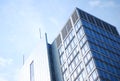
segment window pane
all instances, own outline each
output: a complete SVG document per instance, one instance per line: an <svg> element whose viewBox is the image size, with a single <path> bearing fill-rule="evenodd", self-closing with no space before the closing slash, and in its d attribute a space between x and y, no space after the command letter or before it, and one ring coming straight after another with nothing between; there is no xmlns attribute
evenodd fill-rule
<svg viewBox="0 0 120 81"><path fill-rule="evenodd" d="M58 49L60 56L62 54L64 50L63 45L59 48L59 51Z"/></svg>
<svg viewBox="0 0 120 81"><path fill-rule="evenodd" d="M34 61L32 61L30 65L30 81L34 81Z"/></svg>
<svg viewBox="0 0 120 81"><path fill-rule="evenodd" d="M85 55L89 48L88 43L89 42L86 42L81 49L82 50L82 54Z"/></svg>
<svg viewBox="0 0 120 81"><path fill-rule="evenodd" d="M90 71L92 71L94 66L93 61L92 59L87 65L86 68L88 73L90 73Z"/></svg>

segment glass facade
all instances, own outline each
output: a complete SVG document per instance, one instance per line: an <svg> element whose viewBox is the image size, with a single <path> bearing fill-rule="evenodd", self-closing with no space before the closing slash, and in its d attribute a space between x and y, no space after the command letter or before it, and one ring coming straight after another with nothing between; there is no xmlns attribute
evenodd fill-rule
<svg viewBox="0 0 120 81"><path fill-rule="evenodd" d="M74 22L72 24L72 28L70 29L66 35L66 37L62 38L62 35L61 37L62 41L58 48L60 63L61 70L63 77L63 81L120 81L120 37L115 27L93 16L77 8L73 14L74 17L72 21L72 17L70 22ZM78 16L75 16L76 15Z"/></svg>

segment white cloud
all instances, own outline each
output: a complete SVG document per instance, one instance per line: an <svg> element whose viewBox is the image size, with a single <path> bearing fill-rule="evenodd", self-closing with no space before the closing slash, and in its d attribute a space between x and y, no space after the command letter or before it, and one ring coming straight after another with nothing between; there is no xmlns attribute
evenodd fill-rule
<svg viewBox="0 0 120 81"><path fill-rule="evenodd" d="M9 58L10 59L7 59L0 57L0 67L4 67L12 64L13 63L13 59ZM0 81L1 81L1 80L0 79Z"/></svg>
<svg viewBox="0 0 120 81"><path fill-rule="evenodd" d="M5 78L0 76L0 81L9 81Z"/></svg>
<svg viewBox="0 0 120 81"><path fill-rule="evenodd" d="M100 0L91 0L93 1L89 1L89 5L93 7L100 6L101 3Z"/></svg>
<svg viewBox="0 0 120 81"><path fill-rule="evenodd" d="M113 1L109 0L110 1L97 0L90 0L88 3L90 6L96 8L94 7L99 7L103 8L108 7L118 7L119 5Z"/></svg>
<svg viewBox="0 0 120 81"><path fill-rule="evenodd" d="M58 21L53 17L51 17L50 16L49 21L55 25L55 26L59 26L59 25Z"/></svg>
<svg viewBox="0 0 120 81"><path fill-rule="evenodd" d="M6 36L7 34L6 38L8 41L9 42L15 47L14 50L18 52L16 53L21 53L21 51L23 51L28 52L30 48L34 47L34 45L38 42L40 38L39 39L40 35L39 32L39 28L41 28L41 32L43 33L45 32L45 28L43 24L42 17L40 11L36 9L34 5L33 4L33 0L13 0L9 2L8 2L4 5L0 11L1 11L1 14L2 12L4 17L5 23L6 24L10 25L8 26L7 26L5 30L11 29L7 32ZM1 19L0 19L1 22L3 20Z"/></svg>

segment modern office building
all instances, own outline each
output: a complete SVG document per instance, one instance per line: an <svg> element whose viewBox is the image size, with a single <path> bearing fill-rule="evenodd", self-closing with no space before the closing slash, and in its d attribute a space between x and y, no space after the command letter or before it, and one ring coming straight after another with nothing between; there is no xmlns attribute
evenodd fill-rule
<svg viewBox="0 0 120 81"><path fill-rule="evenodd" d="M77 8L76 8L72 15L70 17L65 25L53 43L48 48L50 52L48 53L50 57L49 58L51 59L50 63L52 72L51 72L53 76L52 79L53 81L120 81L120 36L117 31L115 27L98 18ZM61 79L62 76L62 80Z"/></svg>
<svg viewBox="0 0 120 81"><path fill-rule="evenodd" d="M49 69L49 75L51 79L51 81L120 81L120 36L115 27L112 25L98 18L93 16L86 12L77 8L76 8L73 13L70 17L61 31L53 42L52 44L49 44L46 36L46 43L45 43L47 54L45 52L45 55L48 55ZM39 81L37 80L29 80L32 81ZM31 65L29 62L29 69ZM39 59L40 59L43 57L41 56ZM40 70L41 68L37 69Z"/></svg>
<svg viewBox="0 0 120 81"><path fill-rule="evenodd" d="M47 54L48 56L47 51L46 38L45 36L41 36L40 42L38 44L36 48L34 48L34 51L33 49L30 55L26 60L25 58L25 61L20 71L19 72L18 77L18 81L51 81L50 78L50 74L49 67L48 58Z"/></svg>

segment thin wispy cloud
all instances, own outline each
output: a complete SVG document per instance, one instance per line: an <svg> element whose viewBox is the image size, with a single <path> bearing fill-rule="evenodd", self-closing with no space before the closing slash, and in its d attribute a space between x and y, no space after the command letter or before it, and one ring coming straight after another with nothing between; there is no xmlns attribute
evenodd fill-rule
<svg viewBox="0 0 120 81"><path fill-rule="evenodd" d="M8 80L12 81L16 81L18 72L16 72L14 71L18 68L18 64L22 63L23 62L18 62L19 60L21 61L20 58L22 59L22 57L19 57L18 56L19 53L19 56L25 54L27 56L30 50L30 49L34 48L34 45L35 47L38 40L39 42L39 29L40 27L42 32L46 31L44 29L44 28L43 24L41 20L42 19L41 16L40 11L39 13L33 5L32 6L33 0L10 0L12 1L5 2L5 4L1 7L0 8L0 20L3 25L4 26L0 26L3 31L4 35L3 40L8 41L6 42L10 45L9 46L5 46L4 41L3 44L4 46L6 51L2 53L2 55L6 55L5 54L10 56L10 58L4 58L0 57L0 70L5 70L0 72L0 81L8 81ZM3 47L1 44L1 49L3 49ZM14 59L12 56L13 53L14 57ZM6 74L4 76L4 73L8 73ZM11 55L9 55L10 53ZM16 62L15 60L16 58ZM8 70L9 68L9 72Z"/></svg>
<svg viewBox="0 0 120 81"><path fill-rule="evenodd" d="M100 0L91 0L93 1L89 1L89 5L93 7L95 7L98 6L96 7L100 6L101 3Z"/></svg>
<svg viewBox="0 0 120 81"><path fill-rule="evenodd" d="M59 26L59 24L57 20L55 19L57 18L51 17L50 16L49 20L53 25L58 26Z"/></svg>
<svg viewBox="0 0 120 81"><path fill-rule="evenodd" d="M103 8L107 7L111 8L109 7L119 7L119 5L113 1L109 0L108 1L100 0L90 0L88 3L90 6L94 8L97 7Z"/></svg>
<svg viewBox="0 0 120 81"><path fill-rule="evenodd" d="M12 64L13 63L13 59L9 58L8 59L0 57L0 67L5 67ZM0 79L0 81L1 81L1 80Z"/></svg>
<svg viewBox="0 0 120 81"><path fill-rule="evenodd" d="M0 76L0 81L9 81L5 78Z"/></svg>
<svg viewBox="0 0 120 81"><path fill-rule="evenodd" d="M41 20L41 14L36 10L32 4L34 2L31 0L19 0L15 1L17 0L13 0L9 2L8 2L4 5L3 6L1 10L0 10L4 18L2 19L0 19L2 21L2 20L6 22L2 22L6 24L7 24L6 29L3 28L5 27L1 28L6 31L4 32L7 32L8 29L9 34L6 34L5 39L9 40L8 41L8 42L12 42L13 46L15 46L15 49L19 51L17 52L26 51L25 49L29 47L32 47L32 44L37 43L35 42L39 40L39 29L40 27L42 32L46 31L44 29L44 28L43 24ZM10 27L12 28L9 28ZM16 43L18 44L15 44Z"/></svg>

